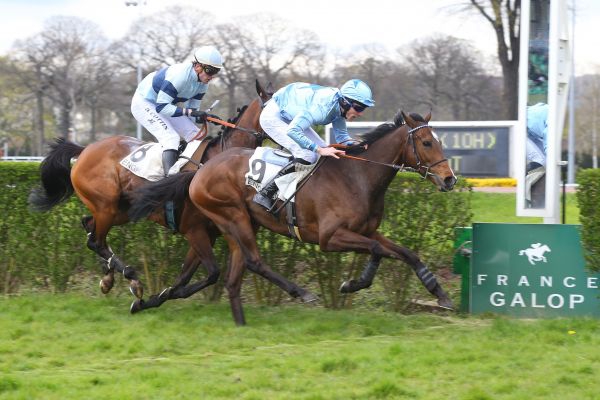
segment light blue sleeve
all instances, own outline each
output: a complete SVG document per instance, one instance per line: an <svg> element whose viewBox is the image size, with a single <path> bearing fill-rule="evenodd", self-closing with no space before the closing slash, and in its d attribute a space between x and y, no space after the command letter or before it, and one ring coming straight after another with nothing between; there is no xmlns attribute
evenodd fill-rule
<svg viewBox="0 0 600 400"><path fill-rule="evenodd" d="M292 120L288 126L288 130L287 135L298 144L301 148L310 150L314 152L317 150L317 145L305 136L303 132L305 130L312 126L314 121L314 118L311 113L307 111L303 111L295 116Z"/></svg>
<svg viewBox="0 0 600 400"><path fill-rule="evenodd" d="M354 141L349 135L347 131L346 121L343 117L339 117L332 121L332 127L336 143L343 143L349 141Z"/></svg>

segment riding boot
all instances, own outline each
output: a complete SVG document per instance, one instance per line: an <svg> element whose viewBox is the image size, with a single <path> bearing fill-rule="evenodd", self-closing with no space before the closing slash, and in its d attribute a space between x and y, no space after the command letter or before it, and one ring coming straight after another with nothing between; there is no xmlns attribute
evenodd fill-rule
<svg viewBox="0 0 600 400"><path fill-rule="evenodd" d="M268 183L254 196L253 200L264 207L268 210L270 210L275 202L278 189L275 180L278 178L295 171L295 162L296 161L292 160L281 169L272 180Z"/></svg>
<svg viewBox="0 0 600 400"><path fill-rule="evenodd" d="M163 151L162 156L162 163L164 172L164 176L167 177L170 169L176 162L178 158L178 154L177 150L172 149L168 149Z"/></svg>

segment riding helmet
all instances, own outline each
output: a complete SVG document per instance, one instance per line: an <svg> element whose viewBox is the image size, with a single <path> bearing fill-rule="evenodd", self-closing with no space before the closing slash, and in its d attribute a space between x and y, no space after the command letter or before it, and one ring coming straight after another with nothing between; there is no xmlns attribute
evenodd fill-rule
<svg viewBox="0 0 600 400"><path fill-rule="evenodd" d="M360 103L366 106L371 107L376 104L372 98L372 91L366 83L361 80L357 79L351 79L342 85L340 89L341 94L346 98Z"/></svg>
<svg viewBox="0 0 600 400"><path fill-rule="evenodd" d="M201 64L208 65L217 68L223 68L223 59L221 53L213 46L203 46L198 48L194 52L194 57L195 61Z"/></svg>

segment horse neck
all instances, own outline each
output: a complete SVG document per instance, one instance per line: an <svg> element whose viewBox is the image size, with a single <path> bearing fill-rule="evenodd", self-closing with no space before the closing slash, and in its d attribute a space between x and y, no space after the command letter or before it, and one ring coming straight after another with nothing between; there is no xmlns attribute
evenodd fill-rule
<svg viewBox="0 0 600 400"><path fill-rule="evenodd" d="M353 161L353 176L360 177L363 187L368 187L369 193L385 193L398 171L397 169L388 165L375 164L380 163L395 165L401 165L405 162L409 150L407 141L408 137L407 130L404 126L398 128L379 139L369 145L367 150L359 156L375 163L360 161Z"/></svg>
<svg viewBox="0 0 600 400"><path fill-rule="evenodd" d="M203 157L203 162L222 152L230 148L236 147L255 148L259 146L261 142L255 134L237 129L233 128L228 128L216 139L212 140ZM236 126L257 132L260 127L259 122L259 118L261 110L261 99L255 99L248 106L239 116L235 122Z"/></svg>
<svg viewBox="0 0 600 400"><path fill-rule="evenodd" d="M260 143L256 135L251 133L231 128L229 129L232 131L224 132L224 148L239 147L252 148L256 148ZM260 99L253 100L239 117L235 123L238 127L248 129L256 132L260 129L259 118L262 108Z"/></svg>

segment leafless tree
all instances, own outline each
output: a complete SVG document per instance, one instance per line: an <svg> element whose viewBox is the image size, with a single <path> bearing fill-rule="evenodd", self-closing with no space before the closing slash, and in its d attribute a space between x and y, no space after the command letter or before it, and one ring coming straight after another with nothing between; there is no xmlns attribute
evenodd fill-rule
<svg viewBox="0 0 600 400"><path fill-rule="evenodd" d="M467 41L450 36L435 35L428 38L418 39L406 47L399 50L399 54L406 53L412 54L405 59L418 83L415 88L420 102L427 105L436 111L436 117L453 120L465 120L473 117L480 119L497 118L499 98L494 86L492 77L483 69L484 61L478 51Z"/></svg>
<svg viewBox="0 0 600 400"><path fill-rule="evenodd" d="M191 55L196 47L203 45L208 45L207 38L210 32L214 27L214 14L191 7L173 6L148 16L142 17L134 22L124 37L115 44L115 59L119 65L127 68L131 71L135 71L140 61L144 75L161 66L192 60Z"/></svg>
<svg viewBox="0 0 600 400"><path fill-rule="evenodd" d="M81 18L73 17L53 17L48 19L42 32L24 40L15 42L15 59L34 76L30 86L33 93L38 94L38 119L43 113L41 97L48 99L58 115L58 131L63 137L67 137L72 126L72 114L87 96L86 87L86 82L90 78L89 71L94 69L98 58L106 57L104 53L108 43L99 28L92 22Z"/></svg>
<svg viewBox="0 0 600 400"><path fill-rule="evenodd" d="M503 76L503 94L504 118L509 119L516 119L518 114L518 90L519 74L520 38L521 0L470 0L470 6L478 11L490 24L494 30L497 42L497 53L499 61L501 65Z"/></svg>

